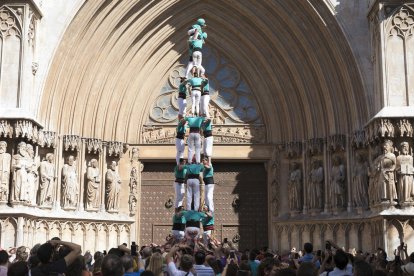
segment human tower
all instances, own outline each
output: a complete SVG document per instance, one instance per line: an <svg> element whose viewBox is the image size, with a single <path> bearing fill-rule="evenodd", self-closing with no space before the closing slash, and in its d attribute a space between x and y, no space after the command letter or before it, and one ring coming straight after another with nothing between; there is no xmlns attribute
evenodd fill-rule
<svg viewBox="0 0 414 276"><path fill-rule="evenodd" d="M213 195L214 191L213 166L211 161L213 149L212 123L209 117L209 82L202 64L202 49L208 34L203 30L206 26L205 20L201 18L188 29L189 60L184 77L180 78L180 82L178 94L178 103L179 109L176 142L176 161L174 186L175 190L175 209L172 232L175 240L180 241L184 239L193 240L201 235L201 227L203 231L204 241L208 242L214 229L214 210ZM188 130L188 159L184 158L185 143L184 139ZM192 103L191 111L187 114L187 99L191 95ZM204 185L204 199L200 198L201 185ZM203 146L203 158L201 161L201 146ZM186 193L186 199L185 206L183 198ZM203 207L199 202L204 202Z"/></svg>

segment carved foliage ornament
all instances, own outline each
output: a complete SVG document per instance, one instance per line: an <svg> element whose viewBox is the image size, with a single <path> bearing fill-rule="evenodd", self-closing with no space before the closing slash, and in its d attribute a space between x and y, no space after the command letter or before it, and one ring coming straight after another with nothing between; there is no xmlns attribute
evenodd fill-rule
<svg viewBox="0 0 414 276"><path fill-rule="evenodd" d="M286 156L289 158L296 158L301 156L302 148L302 143L300 142L289 142L285 144L285 148Z"/></svg>
<svg viewBox="0 0 414 276"><path fill-rule="evenodd" d="M358 130L360 131L355 131L352 138L352 143L353 147L357 148L361 148L365 146L367 142L365 132L364 130Z"/></svg>
<svg viewBox="0 0 414 276"><path fill-rule="evenodd" d="M123 148L124 146L122 142L112 141L110 143L109 141L107 145L108 149L108 155L111 156L121 156L123 152Z"/></svg>
<svg viewBox="0 0 414 276"><path fill-rule="evenodd" d="M15 133L16 137L19 137L26 138L29 140L37 141L39 137L38 129L39 128L30 121L26 120L19 120L15 122Z"/></svg>
<svg viewBox="0 0 414 276"><path fill-rule="evenodd" d="M55 148L57 144L56 137L57 139L56 132L48 131L40 131L39 134L38 144L42 147L51 147Z"/></svg>
<svg viewBox="0 0 414 276"><path fill-rule="evenodd" d="M323 152L323 148L324 140L321 138L315 138L313 139L309 139L307 142L307 150L310 155L315 155L322 154Z"/></svg>
<svg viewBox="0 0 414 276"><path fill-rule="evenodd" d="M329 149L332 151L343 151L345 150L346 140L346 136L344 135L331 135L333 136L329 136L328 143Z"/></svg>
<svg viewBox="0 0 414 276"><path fill-rule="evenodd" d="M0 123L0 136L12 138L13 136L13 128L11 124L7 121L5 120L1 120Z"/></svg>
<svg viewBox="0 0 414 276"><path fill-rule="evenodd" d="M86 144L88 152L89 153L95 153L93 154L101 153L102 149L102 140L98 139L93 139L89 138L91 139L86 139Z"/></svg>
<svg viewBox="0 0 414 276"><path fill-rule="evenodd" d="M72 151L77 150L78 152L81 148L81 140L80 136L74 135L64 135L63 138L63 142L65 151L72 150Z"/></svg>

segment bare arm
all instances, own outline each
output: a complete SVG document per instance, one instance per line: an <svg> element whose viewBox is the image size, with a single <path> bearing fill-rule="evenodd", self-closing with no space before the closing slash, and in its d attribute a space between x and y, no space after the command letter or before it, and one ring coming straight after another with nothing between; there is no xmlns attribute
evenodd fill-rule
<svg viewBox="0 0 414 276"><path fill-rule="evenodd" d="M69 242L54 240L50 240L52 241L48 241L54 246L58 245L62 245L65 246L71 249L71 252L66 256L64 258L66 265L68 266L74 262L77 257L81 254L81 246L77 244Z"/></svg>

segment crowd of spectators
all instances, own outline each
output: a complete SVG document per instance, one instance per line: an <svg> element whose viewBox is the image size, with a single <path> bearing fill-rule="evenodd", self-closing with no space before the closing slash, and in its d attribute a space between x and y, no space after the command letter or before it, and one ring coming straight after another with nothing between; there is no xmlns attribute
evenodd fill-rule
<svg viewBox="0 0 414 276"><path fill-rule="evenodd" d="M140 247L134 245L130 247L124 244L106 251L92 254L87 251L82 255L81 246L55 238L43 244L37 244L30 250L24 246L7 250L0 250L0 276L53 275L76 276L120 276L124 275L159 276L247 276L294 275L307 276L322 275L339 276L352 275L356 276L409 275L414 275L414 253L408 255L406 245L402 243L394 252L393 258L388 258L386 252L379 247L373 254L352 250L347 252L330 241L326 243L325 249L314 251L312 243L305 243L302 251L292 248L291 252L284 254L278 254L267 248L239 251L230 241L221 243L214 239L206 246L202 240L175 242L170 240L162 246L154 244Z"/></svg>

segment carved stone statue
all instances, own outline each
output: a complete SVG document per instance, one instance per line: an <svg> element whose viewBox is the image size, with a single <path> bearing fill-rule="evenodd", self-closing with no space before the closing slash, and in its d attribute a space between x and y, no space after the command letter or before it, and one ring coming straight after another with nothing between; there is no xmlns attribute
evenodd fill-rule
<svg viewBox="0 0 414 276"><path fill-rule="evenodd" d="M368 207L368 165L363 155L357 152L356 157L356 163L354 167L353 177L354 189L353 193L354 203L356 207Z"/></svg>
<svg viewBox="0 0 414 276"><path fill-rule="evenodd" d="M6 152L7 148L7 143L4 141L0 141L0 202L8 202L9 188L10 173L11 163L11 155Z"/></svg>
<svg viewBox="0 0 414 276"><path fill-rule="evenodd" d="M373 157L372 155L373 160L370 165L368 171L369 181L368 194L369 202L370 206L376 204L380 202L380 192L381 194L379 182L380 172L379 168L382 156L382 152L379 151L381 147L377 147L377 148L373 153Z"/></svg>
<svg viewBox="0 0 414 276"><path fill-rule="evenodd" d="M129 202L128 200L129 206L129 210L131 215L135 215L136 211L137 203L137 199L135 195L134 194L130 194L129 197Z"/></svg>
<svg viewBox="0 0 414 276"><path fill-rule="evenodd" d="M399 203L413 202L414 189L413 184L414 167L413 166L413 157L409 153L409 146L408 142L401 142L401 154L397 157L396 162L396 170L398 177L397 187Z"/></svg>
<svg viewBox="0 0 414 276"><path fill-rule="evenodd" d="M32 205L36 205L37 199L37 194L39 186L38 179L38 163L35 159L35 154L33 146L30 144L26 144L27 159L28 171L28 200L28 204Z"/></svg>
<svg viewBox="0 0 414 276"><path fill-rule="evenodd" d="M331 170L331 198L332 208L340 208L344 207L345 203L345 178L346 174L345 167L342 163L342 159L338 156L334 156L332 162L333 160L333 166Z"/></svg>
<svg viewBox="0 0 414 276"><path fill-rule="evenodd" d="M292 169L290 173L289 183L288 187L289 193L289 202L290 210L293 211L300 211L302 206L301 189L302 191L302 173L298 163L293 161L292 165Z"/></svg>
<svg viewBox="0 0 414 276"><path fill-rule="evenodd" d="M68 164L65 164L62 170L62 196L63 208L73 208L77 206L78 202L79 191L78 184L78 176L76 167L75 162L75 156L69 156L68 160Z"/></svg>
<svg viewBox="0 0 414 276"><path fill-rule="evenodd" d="M28 172L30 172L30 167L27 161L26 142L20 142L17 146L17 154L13 155L12 161L13 177L13 190L12 201L18 202L23 201L28 201Z"/></svg>
<svg viewBox="0 0 414 276"><path fill-rule="evenodd" d="M383 203L389 201L393 205L395 205L397 200L397 196L395 184L395 179L396 157L393 151L393 144L391 140L387 140L383 142L383 147L384 153L380 157L379 167L378 168L380 172L379 177L378 183L379 183L380 199Z"/></svg>
<svg viewBox="0 0 414 276"><path fill-rule="evenodd" d="M322 209L323 207L323 186L324 174L322 165L320 160L314 160L312 164L312 169L310 173L309 185L308 189L309 207L311 209Z"/></svg>
<svg viewBox="0 0 414 276"><path fill-rule="evenodd" d="M107 171L106 176L106 194L107 210L110 211L117 211L119 207L119 196L121 188L121 180L119 175L117 171L116 172L117 163L114 161L112 161L110 169Z"/></svg>
<svg viewBox="0 0 414 276"><path fill-rule="evenodd" d="M88 181L87 188L87 194L86 203L87 209L97 209L99 206L99 188L101 180L100 179L100 173L98 167L98 162L95 158L90 161L90 165L87 170L87 177Z"/></svg>
<svg viewBox="0 0 414 276"><path fill-rule="evenodd" d="M136 194L137 192L138 180L138 176L137 169L138 168L134 167L131 169L130 180L130 193L132 194Z"/></svg>
<svg viewBox="0 0 414 276"><path fill-rule="evenodd" d="M56 176L55 175L54 155L51 153L47 153L45 160L41 162L40 167L40 187L39 202L39 206L51 206L53 202L54 198L54 193L55 187L54 185Z"/></svg>

